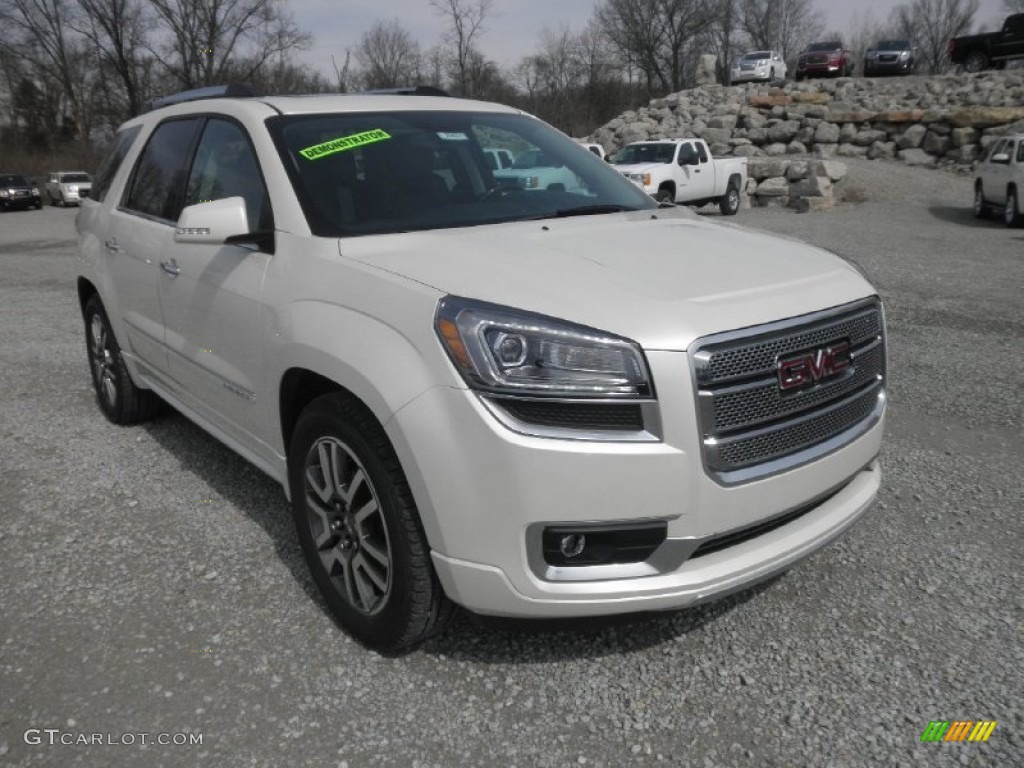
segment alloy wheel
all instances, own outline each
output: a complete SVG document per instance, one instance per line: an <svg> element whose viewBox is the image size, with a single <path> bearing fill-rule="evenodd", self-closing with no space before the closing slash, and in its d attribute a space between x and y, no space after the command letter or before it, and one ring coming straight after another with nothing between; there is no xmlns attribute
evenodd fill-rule
<svg viewBox="0 0 1024 768"><path fill-rule="evenodd" d="M115 364L114 355L110 345L110 337L101 315L97 313L92 316L90 324L90 355L95 381L109 407L115 407L117 400L117 389L115 377Z"/></svg>
<svg viewBox="0 0 1024 768"><path fill-rule="evenodd" d="M387 604L392 588L392 549L383 512L377 492L362 464L349 447L335 437L323 437L316 441L307 454L304 471L306 511L311 534L322 565L339 595L354 609L367 616L379 613Z"/></svg>

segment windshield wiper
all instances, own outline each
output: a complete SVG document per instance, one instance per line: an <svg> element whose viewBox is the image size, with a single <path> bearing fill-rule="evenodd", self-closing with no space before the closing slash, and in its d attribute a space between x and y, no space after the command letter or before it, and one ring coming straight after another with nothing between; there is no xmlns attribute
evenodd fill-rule
<svg viewBox="0 0 1024 768"><path fill-rule="evenodd" d="M587 215L595 215L628 211L634 211L639 209L630 206L610 204L605 204L601 205L591 205L562 209L549 213L528 217L528 220L537 220Z"/></svg>

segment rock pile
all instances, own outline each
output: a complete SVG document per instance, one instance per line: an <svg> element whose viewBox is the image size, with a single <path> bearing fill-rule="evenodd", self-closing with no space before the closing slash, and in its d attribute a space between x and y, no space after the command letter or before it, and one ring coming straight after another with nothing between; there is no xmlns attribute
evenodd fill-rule
<svg viewBox="0 0 1024 768"><path fill-rule="evenodd" d="M656 99L638 110L626 112L595 131L589 138L613 151L635 140L695 136L706 139L715 155L762 156L810 155L821 159L840 157L895 158L909 164L969 167L994 138L1009 132L1024 131L1024 68L970 75L916 76L897 78L845 78L788 83L783 87L752 84L733 86L708 85Z"/></svg>

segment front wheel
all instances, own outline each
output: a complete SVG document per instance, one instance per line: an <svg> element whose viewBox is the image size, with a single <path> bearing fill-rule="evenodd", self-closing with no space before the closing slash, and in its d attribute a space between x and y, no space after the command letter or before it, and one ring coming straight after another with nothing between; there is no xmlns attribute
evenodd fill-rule
<svg viewBox="0 0 1024 768"><path fill-rule="evenodd" d="M319 397L304 410L296 425L289 453L289 478L294 518L301 546L314 580L338 625L367 646L387 653L407 649L441 630L454 609L444 594L431 563L429 547L406 479L388 437L376 419L357 402L337 392Z"/></svg>
<svg viewBox="0 0 1024 768"><path fill-rule="evenodd" d="M731 182L726 192L719 201L719 206L721 214L727 216L735 215L739 211L740 205L740 194L738 188Z"/></svg>
<svg viewBox="0 0 1024 768"><path fill-rule="evenodd" d="M105 416L113 423L123 425L138 423L150 419L160 411L163 402L151 391L137 387L131 379L119 346L99 296L95 293L87 302L84 309L84 316L87 352L98 404Z"/></svg>
<svg viewBox="0 0 1024 768"><path fill-rule="evenodd" d="M1007 193L1006 202L1004 210L1004 221L1007 226L1013 228L1020 227L1024 219L1019 209L1017 192L1015 188L1010 188Z"/></svg>
<svg viewBox="0 0 1024 768"><path fill-rule="evenodd" d="M963 65L965 70L969 73L977 73L983 71L988 65L988 57L983 51L972 51L966 57Z"/></svg>
<svg viewBox="0 0 1024 768"><path fill-rule="evenodd" d="M975 218L980 219L988 218L989 214L989 209L985 203L982 185L980 183L976 185L974 199L973 212Z"/></svg>
<svg viewBox="0 0 1024 768"><path fill-rule="evenodd" d="M655 200L660 203L675 203L675 195L669 188L660 188L655 196Z"/></svg>

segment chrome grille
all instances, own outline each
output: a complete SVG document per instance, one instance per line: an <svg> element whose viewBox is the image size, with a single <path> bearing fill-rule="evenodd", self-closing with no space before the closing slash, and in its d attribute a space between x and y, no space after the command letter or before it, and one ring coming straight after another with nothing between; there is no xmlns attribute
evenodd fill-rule
<svg viewBox="0 0 1024 768"><path fill-rule="evenodd" d="M884 404L885 350L881 306L873 299L787 321L709 337L696 342L691 357L696 382L705 464L710 474L725 485L741 482L805 463L858 437L879 419ZM786 391L780 389L779 360L809 354L844 341L849 343L851 365L808 386Z"/></svg>

